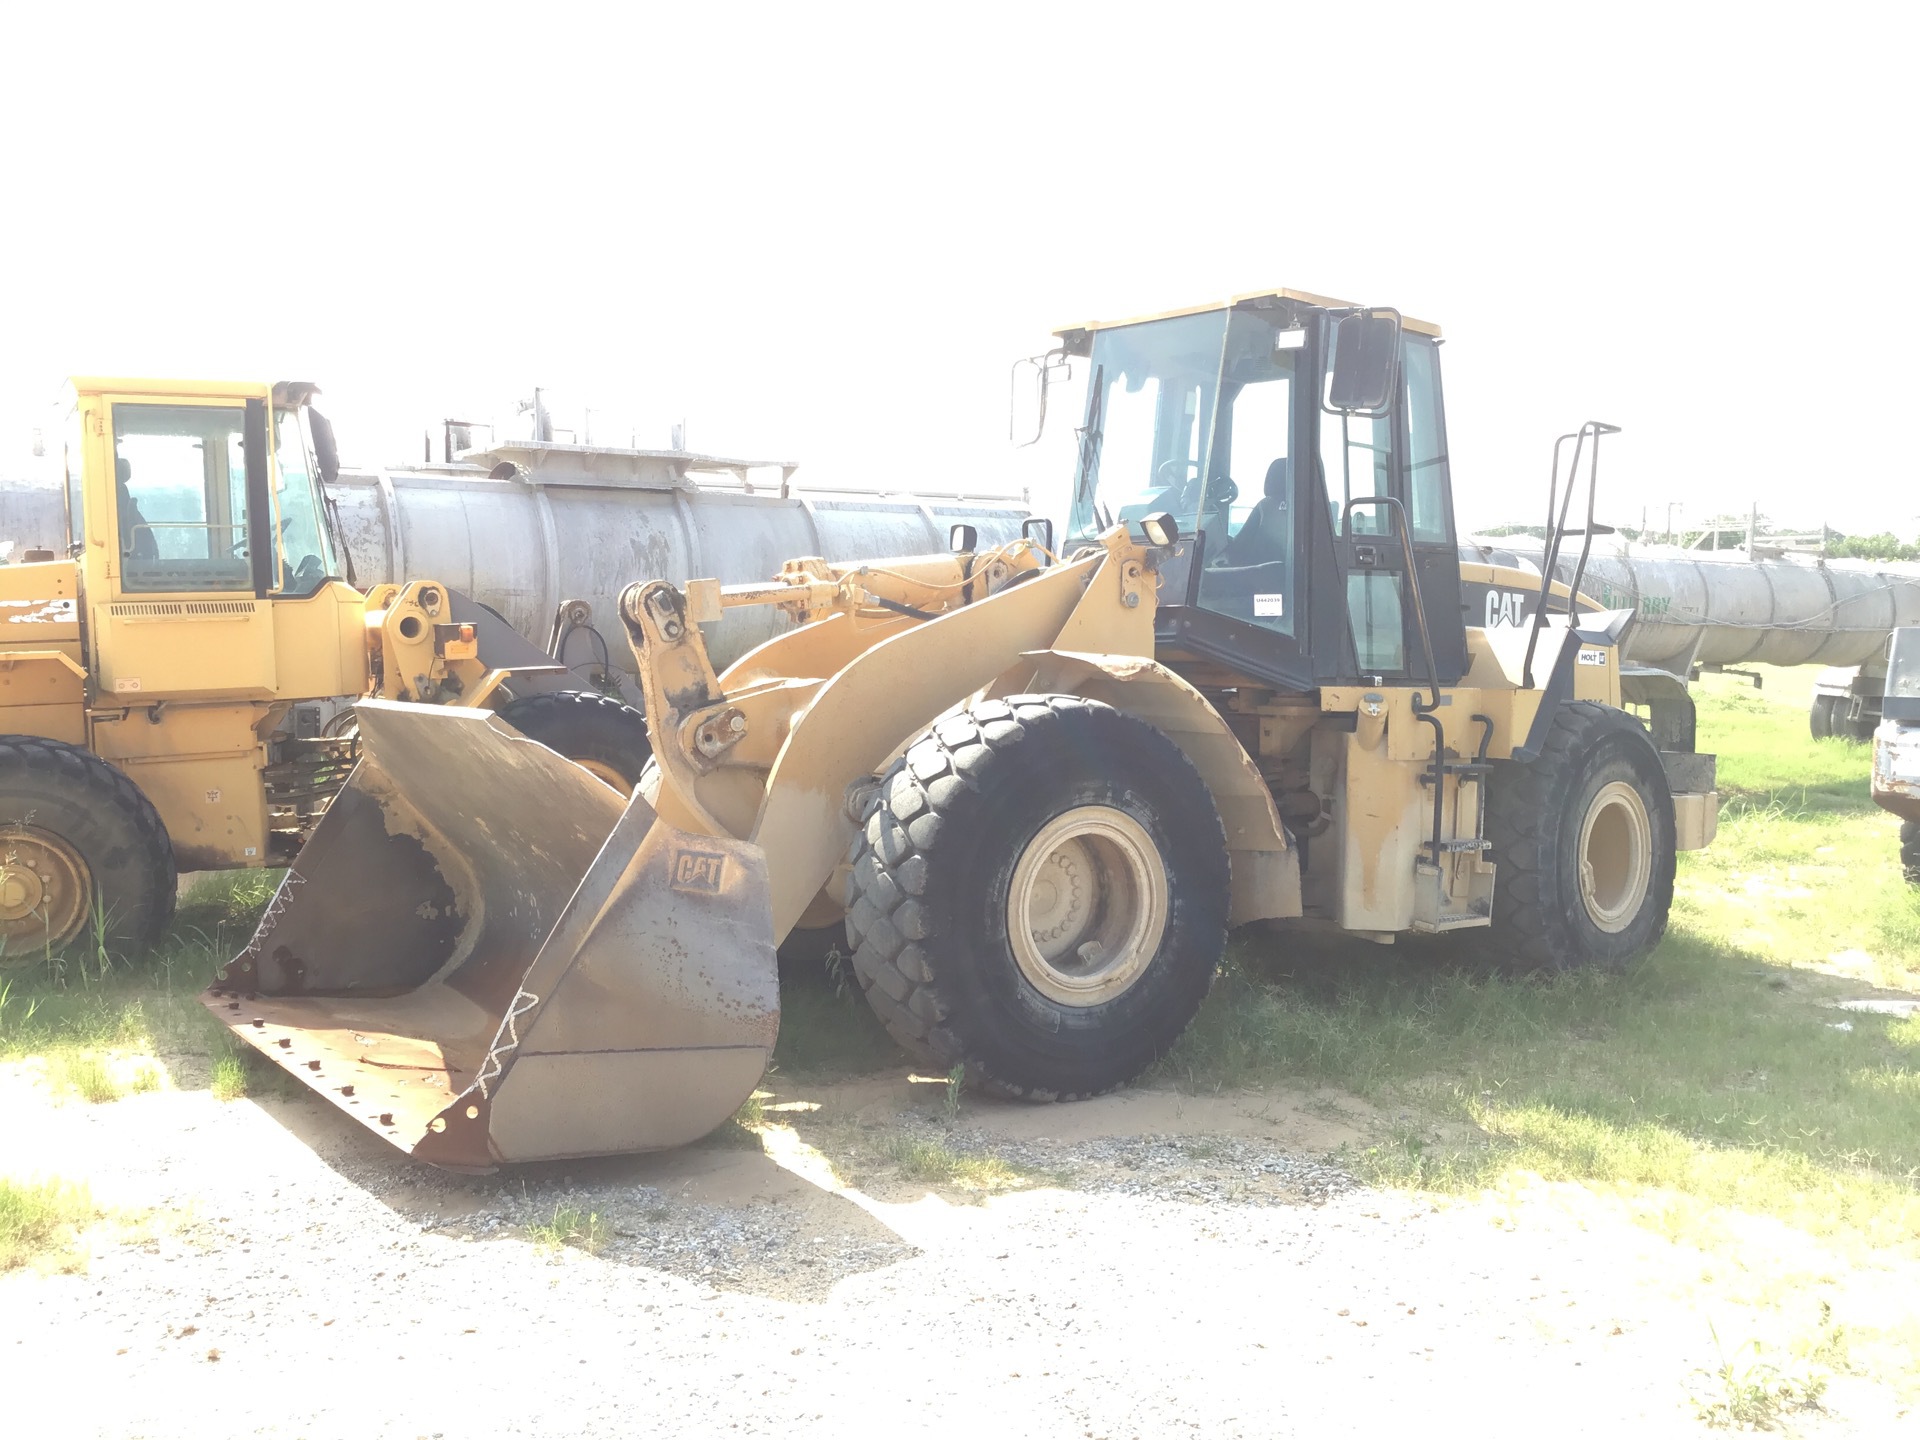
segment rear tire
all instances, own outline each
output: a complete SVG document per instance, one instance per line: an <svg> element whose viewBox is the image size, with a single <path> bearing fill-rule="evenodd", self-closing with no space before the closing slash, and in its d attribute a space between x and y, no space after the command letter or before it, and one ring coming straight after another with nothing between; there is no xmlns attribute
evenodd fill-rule
<svg viewBox="0 0 1920 1440"><path fill-rule="evenodd" d="M1492 920L1485 940L1500 967L1517 972L1563 972L1586 968L1619 971L1654 949L1666 931L1673 890L1677 844L1672 801L1658 752L1645 729L1631 715L1590 701L1561 706L1542 752L1535 761L1498 763L1488 781L1487 832L1497 869ZM1474 932L1460 932L1469 944Z"/></svg>
<svg viewBox="0 0 1920 1440"><path fill-rule="evenodd" d="M530 695L511 702L496 712L524 736L546 746L626 796L631 796L652 753L646 722L640 712L614 698L597 692L563 691Z"/></svg>
<svg viewBox="0 0 1920 1440"><path fill-rule="evenodd" d="M1902 823L1900 837L1902 870L1906 883L1920 887L1920 820L1907 820Z"/></svg>
<svg viewBox="0 0 1920 1440"><path fill-rule="evenodd" d="M1140 720L1075 696L1050 695L987 702L939 722L888 769L851 853L848 924L854 970L875 1011L895 1041L942 1072L963 1064L968 1082L992 1093L1040 1102L1099 1094L1136 1077L1171 1046L1200 1007L1224 949L1230 876L1223 827L1204 781L1170 739Z"/></svg>
<svg viewBox="0 0 1920 1440"><path fill-rule="evenodd" d="M0 971L24 968L76 941L97 942L113 959L136 960L152 946L173 916L177 876L169 838L153 806L127 776L84 749L40 737L0 737Z"/></svg>

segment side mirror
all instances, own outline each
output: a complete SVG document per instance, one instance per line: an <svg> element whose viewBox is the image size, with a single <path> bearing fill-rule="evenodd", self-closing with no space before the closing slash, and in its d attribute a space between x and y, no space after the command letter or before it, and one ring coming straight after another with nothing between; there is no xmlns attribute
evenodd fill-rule
<svg viewBox="0 0 1920 1440"><path fill-rule="evenodd" d="M308 414L320 480L323 485L331 485L337 480L339 472L339 456L334 432L329 420L323 415L309 407Z"/></svg>
<svg viewBox="0 0 1920 1440"><path fill-rule="evenodd" d="M1398 379L1401 326L1398 312L1379 310L1346 315L1337 324L1330 367L1326 407L1329 411L1379 416L1390 410Z"/></svg>
<svg viewBox="0 0 1920 1440"><path fill-rule="evenodd" d="M968 523L957 523L950 526L949 539L950 552L958 554L971 554L978 549L978 528Z"/></svg>
<svg viewBox="0 0 1920 1440"><path fill-rule="evenodd" d="M1012 368L1011 381L1009 439L1016 448L1024 448L1037 442L1044 432L1048 396L1052 383L1065 376L1071 366L1063 349L1017 361Z"/></svg>
<svg viewBox="0 0 1920 1440"><path fill-rule="evenodd" d="M1055 536L1053 520L1043 517L1031 517L1021 522L1021 536L1043 550L1042 565L1052 564Z"/></svg>

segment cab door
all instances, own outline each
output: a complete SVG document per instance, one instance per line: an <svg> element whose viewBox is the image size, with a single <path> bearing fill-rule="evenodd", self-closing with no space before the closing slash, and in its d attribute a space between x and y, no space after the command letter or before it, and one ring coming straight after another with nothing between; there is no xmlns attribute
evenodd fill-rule
<svg viewBox="0 0 1920 1440"><path fill-rule="evenodd" d="M1436 343L1431 337L1402 333L1391 404L1360 413L1321 407L1317 458L1337 570L1335 585L1321 588L1321 595L1345 607L1357 676L1412 680L1428 679L1417 605L1423 610L1435 677L1443 684L1457 683L1467 664ZM1329 325L1329 371L1338 327Z"/></svg>
<svg viewBox="0 0 1920 1440"><path fill-rule="evenodd" d="M98 686L103 702L137 705L172 699L269 698L276 686L271 610L260 580L272 572L254 556L250 492L264 487L264 441L253 488L248 479L249 426L264 437L265 401L261 399L109 396L107 412L110 520L93 536L110 549L108 596L93 605Z"/></svg>

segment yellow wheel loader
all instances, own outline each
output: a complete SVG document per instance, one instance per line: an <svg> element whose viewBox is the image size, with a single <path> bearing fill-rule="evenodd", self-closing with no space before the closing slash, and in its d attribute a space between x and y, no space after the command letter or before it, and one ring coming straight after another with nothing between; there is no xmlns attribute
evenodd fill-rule
<svg viewBox="0 0 1920 1440"><path fill-rule="evenodd" d="M1091 377L1070 514L1058 546L1047 526L985 551L959 526L953 553L847 566L800 559L760 586L636 584L620 602L645 696L655 764L626 803L482 711L364 704L360 766L295 863L254 939L204 998L234 1031L404 1151L454 1169L667 1146L695 1139L729 1117L762 1076L778 1027L775 945L792 929L843 919L866 998L910 1054L996 1093L1039 1100L1091 1095L1129 1081L1173 1043L1207 994L1230 929L1257 921L1349 931L1383 942L1417 931L1518 968L1619 968L1654 946L1666 926L1677 850L1707 844L1717 816L1712 757L1665 749L1623 705L1617 656L1627 614L1571 613L1573 589L1543 594L1528 625L1483 626L1464 617L1434 327L1387 312L1282 290L1142 321L1071 328L1042 374L1081 356ZM1602 426L1588 424L1555 451L1556 544L1588 532ZM715 674L700 629L733 606L781 605L801 623ZM1588 523L1568 517L1584 462Z"/></svg>
<svg viewBox="0 0 1920 1440"><path fill-rule="evenodd" d="M362 697L496 707L518 728L572 755L626 794L648 757L644 723L636 712L598 695L557 691L566 671L483 607L431 580L378 586L366 595L338 577L322 484L337 467L328 426L308 408L314 386L78 378L68 386L64 456L68 552L41 551L0 569L0 960L0 970L35 963L80 937L121 955L145 949L172 916L177 871L286 865L348 774L357 753L347 703Z"/></svg>

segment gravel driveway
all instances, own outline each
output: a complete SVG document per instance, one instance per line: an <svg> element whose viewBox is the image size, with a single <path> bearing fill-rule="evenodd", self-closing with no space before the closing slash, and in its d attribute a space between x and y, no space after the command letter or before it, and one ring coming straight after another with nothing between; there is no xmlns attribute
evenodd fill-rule
<svg viewBox="0 0 1920 1440"><path fill-rule="evenodd" d="M0 1078L0 1151L10 1172L89 1179L99 1202L152 1217L98 1233L86 1273L0 1276L0 1365L49 1407L28 1434L116 1436L620 1436L646 1435L1378 1436L1389 1432L1635 1436L1702 1433L1686 1394L1717 1361L1707 1327L1676 1281L1690 1254L1577 1188L1536 1186L1527 1199L1443 1202L1362 1188L1322 1156L1352 1130L1323 1097L1272 1095L1196 1100L1139 1091L1066 1108L968 1106L951 1127L898 1075L773 1098L766 1149L716 1143L678 1153L459 1177L417 1167L317 1101L218 1102L205 1092L158 1092L99 1106L51 1103L24 1066ZM1048 1179L985 1199L884 1175L848 1184L850 1145L880 1127L998 1156ZM1799 1428L1821 1434L1908 1423L1880 1387L1860 1382ZM565 1204L599 1216L609 1239L599 1254L537 1246L524 1230Z"/></svg>

